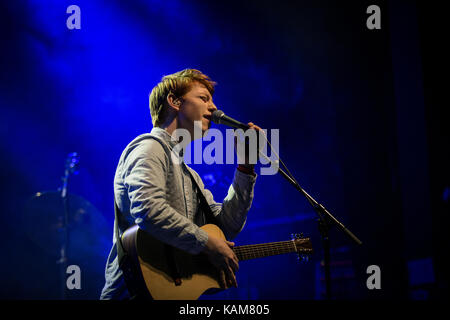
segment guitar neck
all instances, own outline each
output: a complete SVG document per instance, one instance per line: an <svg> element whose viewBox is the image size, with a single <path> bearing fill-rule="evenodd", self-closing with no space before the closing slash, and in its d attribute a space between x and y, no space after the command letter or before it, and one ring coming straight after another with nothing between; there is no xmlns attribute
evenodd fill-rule
<svg viewBox="0 0 450 320"><path fill-rule="evenodd" d="M268 243L251 245L246 245L234 247L233 246L233 250L240 261L276 255L288 253L295 252L296 250L294 243L291 239L290 241L285 241Z"/></svg>

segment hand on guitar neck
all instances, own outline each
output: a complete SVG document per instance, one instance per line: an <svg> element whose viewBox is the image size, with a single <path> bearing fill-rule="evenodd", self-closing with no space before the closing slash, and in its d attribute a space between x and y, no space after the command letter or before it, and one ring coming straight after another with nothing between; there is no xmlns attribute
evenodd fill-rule
<svg viewBox="0 0 450 320"><path fill-rule="evenodd" d="M221 286L226 289L232 286L237 287L237 283L236 278L234 273L238 271L239 267L238 262L239 261L236 255L232 249L231 249L235 244L226 240L212 236L210 233L208 236L208 240L203 251L208 257L210 261L214 266L220 270L220 276Z"/></svg>

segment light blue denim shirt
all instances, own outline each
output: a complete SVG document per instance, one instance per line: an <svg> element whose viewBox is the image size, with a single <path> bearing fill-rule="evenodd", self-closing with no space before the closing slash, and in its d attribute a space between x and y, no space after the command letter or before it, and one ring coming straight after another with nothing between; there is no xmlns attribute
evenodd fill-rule
<svg viewBox="0 0 450 320"><path fill-rule="evenodd" d="M129 143L121 155L117 168L114 180L114 194L116 203L128 223L128 227L135 224L161 241L192 254L197 254L202 251L208 239L208 234L193 223L198 207L197 197L188 170L189 170L200 188L228 240L233 239L242 229L245 225L247 214L251 206L256 176L245 174L236 169L234 179L223 202L219 203L215 202L210 191L205 188L200 176L183 162L179 164L172 161L172 148L178 143L171 140L171 136L163 129L157 127L152 129L151 134L142 134ZM129 297L121 271L118 265L116 240L114 236L112 248L108 257L105 272L105 278L106 282L101 294L101 299L125 299ZM126 230L119 230L121 234Z"/></svg>

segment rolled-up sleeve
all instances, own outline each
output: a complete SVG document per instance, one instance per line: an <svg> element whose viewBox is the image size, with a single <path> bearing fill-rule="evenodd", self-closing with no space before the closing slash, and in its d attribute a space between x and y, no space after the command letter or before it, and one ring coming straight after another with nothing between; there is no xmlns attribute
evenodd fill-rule
<svg viewBox="0 0 450 320"><path fill-rule="evenodd" d="M252 175L246 174L236 169L234 175L233 181L229 188L227 195L222 203L215 202L212 194L207 188L206 190L200 178L196 179L203 192L206 199L215 216L218 220L225 235L228 240L234 239L241 231L245 225L247 217L247 214L251 207L254 195L254 186L256 181L257 175Z"/></svg>
<svg viewBox="0 0 450 320"><path fill-rule="evenodd" d="M177 212L168 202L166 198L166 182L169 163L168 157L160 143L152 139L148 139L132 150L125 161L126 171L124 179L125 188L127 188L130 202L130 213L138 226L142 229L161 241L192 254L198 254L204 247L208 239L207 233L196 225L181 213Z"/></svg>

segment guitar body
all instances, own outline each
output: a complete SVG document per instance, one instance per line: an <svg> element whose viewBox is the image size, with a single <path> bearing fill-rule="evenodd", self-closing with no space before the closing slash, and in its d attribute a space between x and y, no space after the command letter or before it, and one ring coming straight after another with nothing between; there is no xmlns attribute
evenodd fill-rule
<svg viewBox="0 0 450 320"><path fill-rule="evenodd" d="M125 251L132 256L134 262L138 264L138 270L140 271L148 291L153 299L158 300L196 300L209 289L213 292L220 290L219 277L219 272L209 261L206 255L201 254L197 255L192 255L180 250L164 244L136 226L133 226L124 233L122 240ZM205 231L212 236L225 239L223 232L215 225L210 224L200 227ZM176 279L181 280L177 286Z"/></svg>
<svg viewBox="0 0 450 320"><path fill-rule="evenodd" d="M195 300L205 293L212 293L222 290L219 281L219 271L209 261L207 256L203 254L193 255L165 244L155 238L135 225L125 231L122 237L122 244L128 256L127 263L122 269L132 288L146 296L150 293L152 300ZM297 235L294 240L239 246L232 248L240 261L280 254L295 252L302 256L313 253L312 245L310 239ZM221 229L212 223L200 227L211 236L223 239L226 239Z"/></svg>

